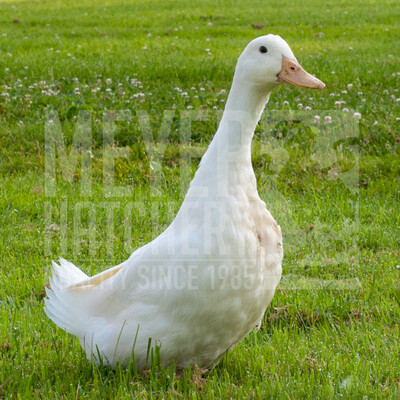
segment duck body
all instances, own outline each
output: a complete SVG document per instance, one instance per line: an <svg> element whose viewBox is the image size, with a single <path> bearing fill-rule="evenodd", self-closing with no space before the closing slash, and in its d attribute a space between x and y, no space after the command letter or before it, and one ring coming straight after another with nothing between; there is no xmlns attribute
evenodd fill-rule
<svg viewBox="0 0 400 400"><path fill-rule="evenodd" d="M78 337L88 359L115 367L118 362L126 365L133 357L138 369L148 368L150 364L149 350L158 345L161 364L168 366L173 361L177 370L196 364L202 368L211 368L229 350L236 346L253 328L259 327L266 308L271 301L281 276L283 252L281 230L258 195L255 176L251 163L251 142L254 131L271 91L277 85L276 76L283 66L275 66L274 76L261 83L242 71L250 56L246 52L258 50L261 43L267 43L272 50L276 46L284 56L294 57L287 43L277 36L269 35L252 41L240 57L222 120L211 144L203 157L179 212L169 227L158 237L133 253L127 261L90 278L72 264L62 259L59 266L53 262L53 271L45 307L46 314L61 328Z"/></svg>

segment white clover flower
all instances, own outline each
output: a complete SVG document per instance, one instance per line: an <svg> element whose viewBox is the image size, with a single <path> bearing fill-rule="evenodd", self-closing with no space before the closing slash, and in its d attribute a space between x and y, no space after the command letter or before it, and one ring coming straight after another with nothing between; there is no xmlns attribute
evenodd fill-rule
<svg viewBox="0 0 400 400"><path fill-rule="evenodd" d="M320 116L319 115L315 115L314 118L314 122L315 124L319 124L320 120Z"/></svg>
<svg viewBox="0 0 400 400"><path fill-rule="evenodd" d="M378 126L379 125L378 121L375 121L373 125L374 126Z"/></svg>
<svg viewBox="0 0 400 400"><path fill-rule="evenodd" d="M361 118L361 114L359 112L355 112L353 115L355 119L360 120Z"/></svg>
<svg viewBox="0 0 400 400"><path fill-rule="evenodd" d="M324 120L326 124L328 124L332 123L332 119L331 116L325 116L325 119Z"/></svg>
<svg viewBox="0 0 400 400"><path fill-rule="evenodd" d="M297 105L299 109L302 109L303 108L303 104L302 103L298 103L298 105Z"/></svg>
<svg viewBox="0 0 400 400"><path fill-rule="evenodd" d="M188 104L187 109L191 110L192 108L193 110L193 106L189 105Z"/></svg>
<svg viewBox="0 0 400 400"><path fill-rule="evenodd" d="M107 78L105 82L106 82L107 85L110 85L112 83L112 79L108 78Z"/></svg>
<svg viewBox="0 0 400 400"><path fill-rule="evenodd" d="M283 105L289 105L289 102L285 100L283 103Z"/></svg>
<svg viewBox="0 0 400 400"><path fill-rule="evenodd" d="M310 111L311 109L311 107L310 106L306 106L305 109L306 111Z"/></svg>
<svg viewBox="0 0 400 400"><path fill-rule="evenodd" d="M345 112L349 112L349 109L347 108L343 108L342 111Z"/></svg>
<svg viewBox="0 0 400 400"><path fill-rule="evenodd" d="M23 125L24 127L24 124L22 120L21 119L18 123L18 126L22 127Z"/></svg>
<svg viewBox="0 0 400 400"><path fill-rule="evenodd" d="M348 90L351 90L353 86L353 84L349 83L347 86Z"/></svg>

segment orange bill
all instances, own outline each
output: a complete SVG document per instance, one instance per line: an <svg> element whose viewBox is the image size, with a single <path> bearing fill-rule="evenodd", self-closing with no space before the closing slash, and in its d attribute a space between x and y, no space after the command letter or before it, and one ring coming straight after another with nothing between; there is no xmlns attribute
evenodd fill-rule
<svg viewBox="0 0 400 400"><path fill-rule="evenodd" d="M294 57L294 59L282 56L282 67L281 71L277 76L278 78L278 82L289 84L299 87L317 89L322 89L326 86L322 81L305 71Z"/></svg>

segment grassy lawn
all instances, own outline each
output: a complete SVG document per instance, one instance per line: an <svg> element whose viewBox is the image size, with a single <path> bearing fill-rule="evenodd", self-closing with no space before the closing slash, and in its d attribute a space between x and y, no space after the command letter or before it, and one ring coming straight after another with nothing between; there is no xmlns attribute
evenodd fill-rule
<svg viewBox="0 0 400 400"><path fill-rule="evenodd" d="M325 398L400 398L400 200L400 2L392 0L346 2L341 0L217 2L206 0L201 5L185 0L152 2L99 0L79 1L5 1L0 1L0 167L1 171L0 370L0 398L94 398L281 398L286 399ZM251 334L215 368L203 375L198 371L186 371L181 379L168 370L153 368L145 373L92 366L86 359L76 339L55 327L43 312L43 298L51 261L61 256L75 263L88 273L94 274L127 258L132 251L158 235L172 221L201 156L214 133L228 93L238 55L252 38L274 32L287 40L301 64L328 85L320 92L279 86L270 99L267 110L284 110L271 115L298 116L300 124L262 121L255 134L253 160L261 196L284 231L283 281L264 317L262 329ZM85 115L90 117L91 147L85 160L91 165L90 185L81 185L85 178L79 168L68 172L61 153L53 176L45 176L45 111L57 110L51 119L60 124L68 153ZM309 138L315 146L314 129L325 127L344 137L345 149L334 148L335 160L309 153ZM113 171L115 184L126 188L126 193L107 193L104 152L108 118L122 117L115 125L113 146L107 149L116 156ZM162 155L155 157L155 147L143 135L144 130L157 135L164 120L169 132ZM193 119L189 140L184 134L187 115ZM356 182L345 183L350 171ZM251 24L262 24L266 27L257 30ZM339 179L332 178L339 167ZM332 124L324 123L331 116Z"/></svg>

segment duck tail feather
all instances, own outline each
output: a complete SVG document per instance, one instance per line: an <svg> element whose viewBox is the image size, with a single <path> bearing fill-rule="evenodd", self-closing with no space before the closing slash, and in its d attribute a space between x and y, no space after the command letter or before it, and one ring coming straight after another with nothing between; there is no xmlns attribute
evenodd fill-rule
<svg viewBox="0 0 400 400"><path fill-rule="evenodd" d="M50 286L45 288L46 294L48 298L44 300L45 304L44 311L51 320L62 329L76 336L80 337L85 334L84 327L87 322L87 315L83 308L73 296L73 294L68 288L72 285L89 278L81 270L71 263L61 258L59 265L53 261L52 275L49 280Z"/></svg>

